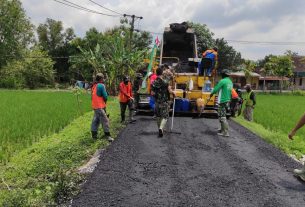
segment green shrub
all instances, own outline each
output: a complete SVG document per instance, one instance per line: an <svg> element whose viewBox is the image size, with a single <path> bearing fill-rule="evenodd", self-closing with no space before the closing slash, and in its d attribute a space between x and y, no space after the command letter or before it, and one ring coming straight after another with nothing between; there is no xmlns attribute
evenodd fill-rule
<svg viewBox="0 0 305 207"><path fill-rule="evenodd" d="M43 51L38 47L36 47L31 51L26 53L26 58L19 60L14 60L6 65L3 69L0 70L0 87L7 88L22 88L27 87L31 89L37 88L39 87L43 87L47 85L54 85L54 74L53 65L54 63L47 53Z"/></svg>

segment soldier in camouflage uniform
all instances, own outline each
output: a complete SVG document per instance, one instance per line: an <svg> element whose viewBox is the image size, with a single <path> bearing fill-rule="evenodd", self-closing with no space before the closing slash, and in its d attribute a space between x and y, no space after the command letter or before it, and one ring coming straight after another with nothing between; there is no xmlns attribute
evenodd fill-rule
<svg viewBox="0 0 305 207"><path fill-rule="evenodd" d="M152 92L155 99L155 110L157 118L157 122L159 133L159 137L162 137L164 132L164 128L166 124L169 117L169 111L170 103L169 105L170 98L170 94L171 94L175 95L170 86L169 87L169 83L172 78L173 77L170 77L168 73L164 74L163 75L163 70L162 68L158 68L156 72L157 72L158 77L154 82L152 86Z"/></svg>

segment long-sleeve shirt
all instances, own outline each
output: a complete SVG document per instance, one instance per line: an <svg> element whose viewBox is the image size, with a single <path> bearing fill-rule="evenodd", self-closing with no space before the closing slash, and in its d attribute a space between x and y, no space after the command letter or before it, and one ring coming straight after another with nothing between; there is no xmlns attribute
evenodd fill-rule
<svg viewBox="0 0 305 207"><path fill-rule="evenodd" d="M219 93L218 98L218 103L225 103L230 101L231 100L231 96L233 85L233 84L229 77L227 77L220 80L220 81L215 87L211 93L212 94L216 94L217 92Z"/></svg>
<svg viewBox="0 0 305 207"><path fill-rule="evenodd" d="M121 82L119 86L119 92L120 92L119 94L120 102L125 103L129 101L133 96L132 91L132 86L130 82L129 81L127 85L123 82Z"/></svg>
<svg viewBox="0 0 305 207"><path fill-rule="evenodd" d="M97 96L102 97L103 97L103 98L106 103L108 96L108 94L107 93L104 85L100 83L98 83L97 86Z"/></svg>

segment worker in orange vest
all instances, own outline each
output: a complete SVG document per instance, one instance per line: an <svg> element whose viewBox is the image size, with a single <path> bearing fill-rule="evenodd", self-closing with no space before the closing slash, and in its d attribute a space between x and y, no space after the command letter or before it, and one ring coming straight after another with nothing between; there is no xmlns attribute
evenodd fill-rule
<svg viewBox="0 0 305 207"><path fill-rule="evenodd" d="M105 135L106 136L108 141L112 143L113 139L110 134L109 125L109 120L106 113L106 104L108 96L106 90L104 83L103 85L104 76L102 73L98 73L95 78L95 82L93 84L91 89L92 103L92 107L94 111L94 116L91 125L91 131L92 137L93 139L97 139L99 125L102 124Z"/></svg>
<svg viewBox="0 0 305 207"><path fill-rule="evenodd" d="M119 97L121 112L121 122L124 122L125 120L125 112L128 105L129 113L129 122L131 123L136 121L133 117L133 111L134 109L133 104L134 100L132 92L132 85L128 76L124 76L123 79L123 80L119 85Z"/></svg>

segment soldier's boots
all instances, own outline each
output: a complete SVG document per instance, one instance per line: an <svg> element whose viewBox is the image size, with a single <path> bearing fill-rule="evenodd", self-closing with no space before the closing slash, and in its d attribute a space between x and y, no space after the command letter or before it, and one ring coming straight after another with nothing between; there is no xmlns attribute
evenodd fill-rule
<svg viewBox="0 0 305 207"><path fill-rule="evenodd" d="M228 123L226 117L222 117L220 118L221 128L219 133L219 130L217 134L221 136L229 137L230 136L228 132Z"/></svg>
<svg viewBox="0 0 305 207"><path fill-rule="evenodd" d="M163 119L165 118L161 119L160 125L159 128L159 137L163 137L164 131L165 125L166 127L167 119Z"/></svg>
<svg viewBox="0 0 305 207"><path fill-rule="evenodd" d="M304 182L305 180L305 167L301 168L303 169L294 169L293 171L294 175L300 177Z"/></svg>

